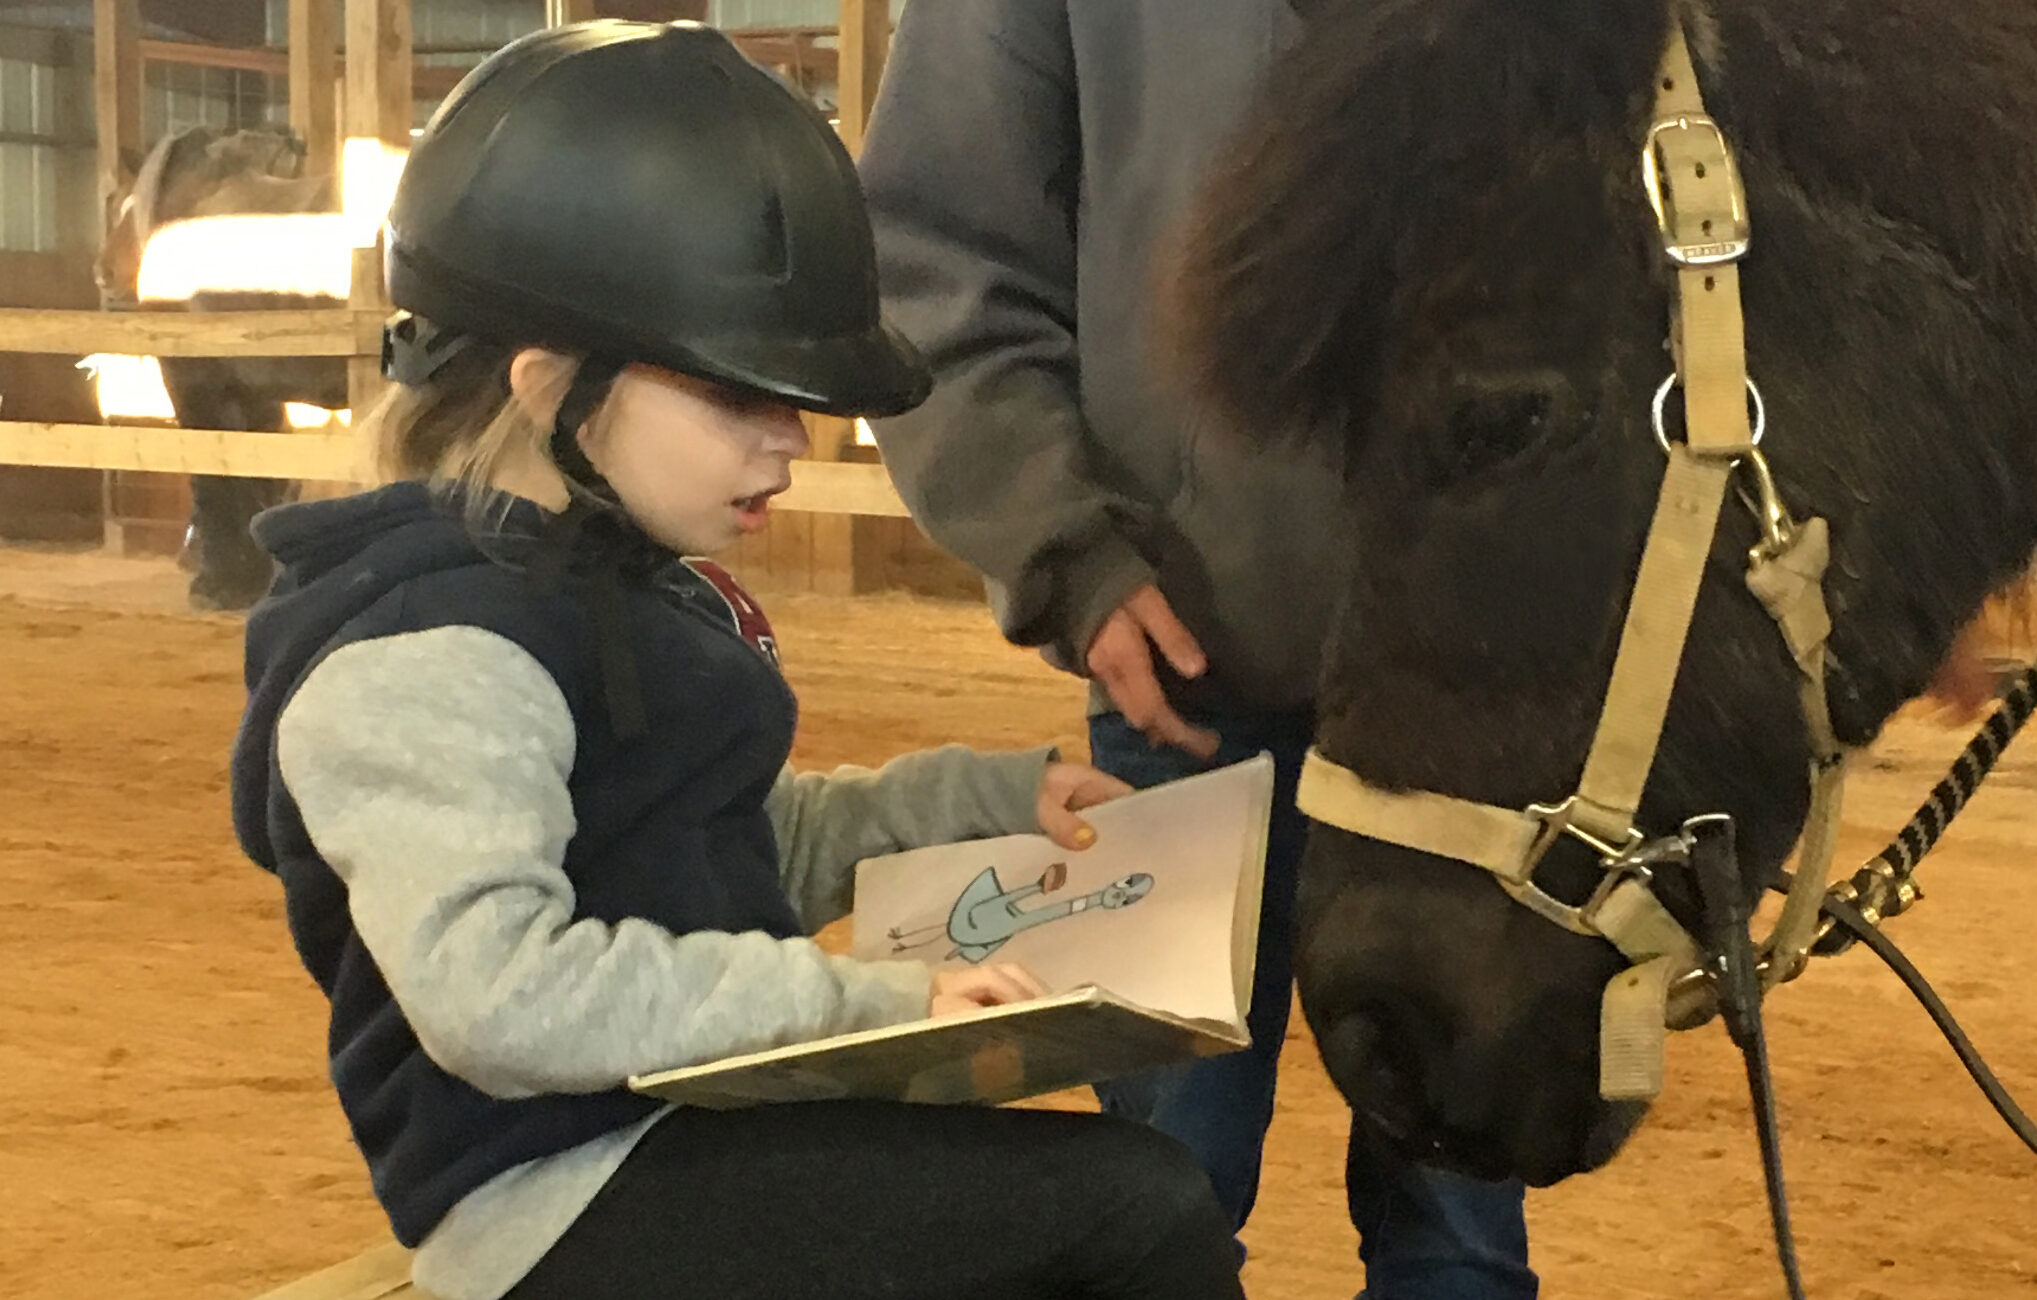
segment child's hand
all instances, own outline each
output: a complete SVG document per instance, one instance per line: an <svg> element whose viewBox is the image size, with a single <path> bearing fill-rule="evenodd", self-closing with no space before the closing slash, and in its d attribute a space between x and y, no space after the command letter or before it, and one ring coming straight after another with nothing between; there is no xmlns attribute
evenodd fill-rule
<svg viewBox="0 0 2037 1300"><path fill-rule="evenodd" d="M1047 766L1037 799L1039 821L1042 828L1057 845L1076 851L1086 849L1095 842L1096 832L1073 812L1134 792L1133 788L1120 780L1085 764L1053 763Z"/></svg>
<svg viewBox="0 0 2037 1300"><path fill-rule="evenodd" d="M937 1017L1018 1002L1046 995L1046 988L1024 967L1010 963L994 963L963 970L936 971L932 978L929 1016Z"/></svg>

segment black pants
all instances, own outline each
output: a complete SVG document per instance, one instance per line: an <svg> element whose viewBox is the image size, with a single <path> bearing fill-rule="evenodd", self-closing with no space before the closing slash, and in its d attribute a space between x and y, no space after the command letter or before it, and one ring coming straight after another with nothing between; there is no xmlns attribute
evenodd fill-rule
<svg viewBox="0 0 2037 1300"><path fill-rule="evenodd" d="M1229 1226L1202 1171L1179 1144L1141 1126L1095 1115L859 1102L770 1105L734 1112L676 1111L654 1126L588 1208L506 1300L1174 1300L1243 1300Z"/></svg>

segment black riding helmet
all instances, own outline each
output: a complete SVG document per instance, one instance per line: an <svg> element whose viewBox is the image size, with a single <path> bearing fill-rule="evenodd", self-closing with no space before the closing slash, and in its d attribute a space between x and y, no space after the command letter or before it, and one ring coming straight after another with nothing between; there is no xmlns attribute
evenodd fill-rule
<svg viewBox="0 0 2037 1300"><path fill-rule="evenodd" d="M385 268L391 301L423 320L398 321L384 346L390 377L419 383L468 335L586 355L613 366L642 361L831 415L892 415L922 402L932 381L918 352L880 319L873 240L853 164L836 134L809 102L744 56L719 32L699 25L603 21L545 29L500 49L460 82L415 141L388 216Z"/></svg>

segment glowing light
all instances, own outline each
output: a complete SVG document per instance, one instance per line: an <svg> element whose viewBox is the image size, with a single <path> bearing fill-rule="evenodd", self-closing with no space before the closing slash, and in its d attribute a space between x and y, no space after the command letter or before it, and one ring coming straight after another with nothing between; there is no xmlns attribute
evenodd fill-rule
<svg viewBox="0 0 2037 1300"><path fill-rule="evenodd" d="M854 445L874 447L878 445L874 432L867 420L859 417L854 421Z"/></svg>
<svg viewBox="0 0 2037 1300"><path fill-rule="evenodd" d="M156 357L98 353L84 358L77 365L92 378L101 419L148 419L175 421L175 412L164 385L160 365ZM333 426L350 427L352 411L345 409L333 410L305 402L284 402L284 411L288 427L294 430L319 430Z"/></svg>
<svg viewBox="0 0 2037 1300"><path fill-rule="evenodd" d="M348 409L332 410L309 403L292 401L284 403L284 411L289 427L295 430L323 429L334 423L350 427L352 411Z"/></svg>
<svg viewBox="0 0 2037 1300"><path fill-rule="evenodd" d="M77 363L79 369L86 371L93 381L96 399L103 419L146 419L175 420L175 412L163 383L160 367L156 357L100 353L87 356Z"/></svg>
<svg viewBox="0 0 2037 1300"><path fill-rule="evenodd" d="M374 247L409 151L373 138L350 138L342 148L341 213L273 213L206 216L173 223L153 232L144 250L137 292L144 301L183 301L200 292L247 292L347 298L351 285L352 249Z"/></svg>
<svg viewBox="0 0 2037 1300"><path fill-rule="evenodd" d="M398 181L408 157L408 148L391 145L378 138L348 138L342 146L342 207L349 224L351 247L372 248L392 202Z"/></svg>
<svg viewBox="0 0 2037 1300"><path fill-rule="evenodd" d="M204 217L172 223L153 233L144 249L137 288L143 301L182 301L200 292L263 292L346 298L350 287L352 251L346 216L333 213L241 214Z"/></svg>

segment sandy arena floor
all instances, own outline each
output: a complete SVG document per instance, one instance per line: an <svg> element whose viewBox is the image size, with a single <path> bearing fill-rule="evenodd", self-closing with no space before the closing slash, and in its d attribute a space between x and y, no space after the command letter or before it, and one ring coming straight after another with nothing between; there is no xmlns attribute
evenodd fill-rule
<svg viewBox="0 0 2037 1300"><path fill-rule="evenodd" d="M324 1079L323 1004L287 944L275 882L239 857L227 821L224 760L241 703L238 621L183 612L180 577L165 564L12 549L0 552L0 1296L39 1300L237 1300L387 1239ZM2011 1140L1893 978L1863 952L1818 969L1770 1012L1797 1220L1811 1295L1852 1300L2005 1300L2037 1296L2037 1160ZM1714 1027L1675 1042L1670 1093L1639 1138L1609 1170L1530 1197L1535 1254L1551 1298L1778 1297L1742 1081L1721 1031ZM771 606L804 707L800 763L876 762L897 751L956 738L991 747L1054 738L1079 746L1079 690L999 640L981 609L897 599L794 598ZM1931 900L1896 931L2026 1102L2037 1100L2037 946L2029 939L2037 873L2037 749L2023 742L1924 873ZM1345 1113L1300 1032L1290 1045L1246 1279L1256 1300L1351 1296L1360 1278L1340 1190ZM1843 857L1857 863L1899 825L1965 738L1917 719L1896 724L1852 791Z"/></svg>

